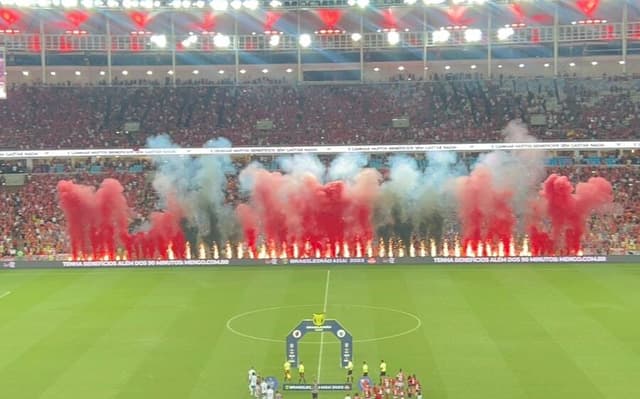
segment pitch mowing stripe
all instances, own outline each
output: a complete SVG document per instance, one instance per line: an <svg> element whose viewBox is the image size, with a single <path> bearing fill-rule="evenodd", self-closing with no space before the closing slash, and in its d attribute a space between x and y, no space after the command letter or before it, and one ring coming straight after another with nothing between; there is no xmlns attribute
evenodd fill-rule
<svg viewBox="0 0 640 399"><path fill-rule="evenodd" d="M640 325L637 321L637 306L630 306L618 296L621 289L613 291L589 274L582 272L557 275L552 279L548 276L540 275L550 284L560 291L564 296L582 309L587 315L604 328L627 349L631 351L640 358L640 342L638 338L640 334ZM627 278L620 275L620 279Z"/></svg>
<svg viewBox="0 0 640 399"><path fill-rule="evenodd" d="M4 285L7 291L17 292L20 289L20 295L12 296L10 304L4 304L0 316L0 337L4 329L8 328L13 321L19 322L25 319L28 313L33 310L39 310L35 307L47 307L49 302L44 300L49 298L49 300L61 290L73 283L82 276L70 274L65 276L60 270L55 273L44 271L36 271L28 270L27 273L20 273L20 282L16 285L12 273L21 271L8 271L2 274L3 282L7 279L9 284Z"/></svg>
<svg viewBox="0 0 640 399"><path fill-rule="evenodd" d="M607 289L608 293L614 295L619 300L621 305L628 309L638 312L640 312L640 290L637 289L640 284L640 268L638 264L633 268L629 268L624 265L607 265L607 267L598 267L600 268L591 267L581 268L581 271Z"/></svg>
<svg viewBox="0 0 640 399"><path fill-rule="evenodd" d="M33 271L33 278L22 286L20 295L16 295L4 303L0 312L0 337L8 337L8 339L0 339L0 374L4 371L3 369L27 352L69 317L71 312L64 304L67 300L69 290L73 290L79 295L91 295L95 292L85 288L88 282L80 275L65 275L63 270L56 274L46 273L49 277L43 278L39 271Z"/></svg>
<svg viewBox="0 0 640 399"><path fill-rule="evenodd" d="M133 278L126 272L114 271L114 278L105 278L102 282L93 278L89 281L82 280L93 293L82 296L83 302L72 305L69 316L45 337L44 337L18 359L6 367L4 374L12 383L3 387L21 397L38 397L57 381L59 377L91 348L97 340L107 332L113 323L129 310L130 304L146 294L153 283L144 284L145 278ZM69 303L73 303L83 287L78 287L78 283L67 291ZM33 379L33 373L38 375L38 379ZM119 296L124 290L126 297Z"/></svg>
<svg viewBox="0 0 640 399"><path fill-rule="evenodd" d="M430 270L412 277L412 286L415 292L416 303L421 312L424 323L423 328L425 338L430 341L433 361L442 382L440 387L431 387L430 370L422 378L426 391L434 396L425 397L466 399L471 398L515 399L527 397L509 364L472 307L460 286L465 279L475 279L467 270L438 270L435 274Z"/></svg>
<svg viewBox="0 0 640 399"><path fill-rule="evenodd" d="M491 273L475 273L472 279L460 281L458 285L481 322L487 330L518 379L522 387L530 397L559 398L602 398L603 395L584 372L557 342L540 325L525 308L519 305L508 287L502 286Z"/></svg>
<svg viewBox="0 0 640 399"><path fill-rule="evenodd" d="M113 398L120 390L121 386L137 368L151 350L163 343L159 333L169 326L175 319L174 308L186 309L187 305L176 293L176 281L183 278L149 270L143 280L136 283L123 285L120 289L122 299L114 298L116 304L106 306L120 306L138 289L138 285L144 285L145 294L133 299L127 309L118 320L83 353L49 388L42 397L49 399L85 398L100 399ZM180 285L190 285L185 282Z"/></svg>
<svg viewBox="0 0 640 399"><path fill-rule="evenodd" d="M140 398L144 397L167 398L183 398L191 396L200 378L210 378L215 384L215 388L208 392L207 397L217 396L226 397L223 393L227 384L232 385L234 381L220 380L230 373L226 366L231 363L231 353L217 357L217 369L210 375L204 375L205 367L211 353L225 334L226 306L233 306L236 296L243 295L239 284L236 290L230 292L217 286L216 281L223 272L219 272L199 275L200 279L214 284L184 285L176 284L172 291L179 293L186 306L175 310L172 322L158 332L161 341L149 350L146 355L129 374L114 397L121 398ZM245 363L238 374L238 381L244 382L245 371L250 366ZM245 290L255 289L253 281L240 281ZM236 397L239 391L235 391Z"/></svg>
<svg viewBox="0 0 640 399"><path fill-rule="evenodd" d="M412 360L405 366L408 372L415 373L420 381L425 382L423 392L424 397L433 398L446 398L446 387L435 354L435 344L431 334L433 322L433 313L428 310L437 299L435 293L442 280L448 278L444 273L436 271L431 272L426 275L421 276L417 273L410 271L403 271L402 278L394 279L402 286L394 288L393 292L406 293L399 298L394 298L389 300L400 302L409 309L419 310L419 316L423 321L423 326L416 332L420 335L412 339L413 344L404 345L402 350L406 353L405 358Z"/></svg>
<svg viewBox="0 0 640 399"><path fill-rule="evenodd" d="M112 278L96 284L86 279L81 279L60 294L67 294L67 302L72 302L75 295L80 295L85 300L72 306L64 313L68 316L58 319L58 313L54 312L46 316L46 322L54 323L55 327L37 341L33 341L29 349L3 368L2 375L6 381L3 385L3 392L13 397L38 397L71 364L93 343L95 338L100 335L118 313L111 307L105 308L96 320L96 304L103 300L113 299L113 290L118 287L117 280ZM63 297L61 306L68 306ZM33 374L38 375L37 379L33 378ZM32 318L37 317L32 314Z"/></svg>
<svg viewBox="0 0 640 399"><path fill-rule="evenodd" d="M640 358L631 351L626 350L625 345L617 340L609 331L585 312L584 307L568 300L564 293L548 283L538 272L528 269L513 273L495 273L503 285L509 286L520 304L527 309L538 322L565 350L606 397L617 398L636 397L640 396L640 388L634 380ZM575 274L585 273L581 270L575 270ZM570 280L579 279L578 275Z"/></svg>

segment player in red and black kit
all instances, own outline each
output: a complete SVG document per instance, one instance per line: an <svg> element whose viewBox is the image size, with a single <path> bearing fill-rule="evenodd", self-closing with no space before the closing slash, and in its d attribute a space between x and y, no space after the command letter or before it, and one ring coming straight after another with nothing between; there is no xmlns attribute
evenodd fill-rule
<svg viewBox="0 0 640 399"><path fill-rule="evenodd" d="M393 383L393 379L391 377L387 377L383 380L384 398L387 399L391 399L391 395Z"/></svg>
<svg viewBox="0 0 640 399"><path fill-rule="evenodd" d="M405 375L402 369L399 369L399 371L397 375L396 376L396 381L395 385L401 388L401 389L404 393L405 381Z"/></svg>
<svg viewBox="0 0 640 399"><path fill-rule="evenodd" d="M400 399L401 397L401 393L404 391L396 384L394 384L393 391L393 399Z"/></svg>
<svg viewBox="0 0 640 399"><path fill-rule="evenodd" d="M375 399L383 399L383 389L381 385L376 385L374 388L374 395Z"/></svg>
<svg viewBox="0 0 640 399"><path fill-rule="evenodd" d="M416 399L422 399L422 388L420 382L416 379L415 389L416 393Z"/></svg>
<svg viewBox="0 0 640 399"><path fill-rule="evenodd" d="M415 395L415 393L416 378L415 374L408 376L407 381L408 391L407 389L408 397L411 398Z"/></svg>
<svg viewBox="0 0 640 399"><path fill-rule="evenodd" d="M372 389L368 381L369 380L364 380L362 384L362 386L363 398L368 399L370 399L372 396Z"/></svg>

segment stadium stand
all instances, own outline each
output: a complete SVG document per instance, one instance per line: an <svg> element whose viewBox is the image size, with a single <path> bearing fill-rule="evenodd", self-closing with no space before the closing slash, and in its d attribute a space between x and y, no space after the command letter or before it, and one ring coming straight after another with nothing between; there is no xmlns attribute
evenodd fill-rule
<svg viewBox="0 0 640 399"><path fill-rule="evenodd" d="M282 85L277 82L246 86L203 85L177 88L164 86L66 87L13 86L9 94L12 101L0 103L0 149L103 148L141 147L149 135L167 133L182 146L200 146L212 137L226 137L235 145L272 145L285 144L308 145L331 144L492 142L501 140L501 130L508 120L521 119L528 123L531 130L539 140L631 140L640 138L640 79L613 77L598 79L499 78L494 80L460 79L437 75L427 82L404 81L382 84L303 86ZM394 127L393 119L407 119L408 127ZM140 125L138 131L127 131L127 121ZM257 128L261 121L268 121L267 127ZM70 110L61 118L60 109Z"/></svg>
<svg viewBox="0 0 640 399"><path fill-rule="evenodd" d="M96 186L106 177L113 177L122 182L129 205L139 213L133 216L133 228L144 221L157 204L157 198L151 185L148 171L152 168L146 161L123 162L119 160L106 160L97 165L88 160L76 164L52 162L41 162L30 170L22 186L4 186L0 191L0 214L4 220L0 253L4 256L14 256L20 252L29 257L51 256L67 252L68 242L64 228L63 215L57 204L56 193L56 182L62 179L72 179L76 182ZM616 208L608 214L613 216L594 215L590 221L592 228L585 240L585 248L594 253L608 253L612 251L634 248L640 235L640 182L638 171L640 167L640 156L610 157L616 162L607 162L604 157L598 165L580 164L580 159L572 159L573 166L547 166L547 173L565 173L573 182L584 181L592 176L602 176L613 182ZM236 175L228 175L226 202L232 205L237 203L241 196L237 188ZM386 160L377 160L383 169ZM241 160L236 166L243 165Z"/></svg>

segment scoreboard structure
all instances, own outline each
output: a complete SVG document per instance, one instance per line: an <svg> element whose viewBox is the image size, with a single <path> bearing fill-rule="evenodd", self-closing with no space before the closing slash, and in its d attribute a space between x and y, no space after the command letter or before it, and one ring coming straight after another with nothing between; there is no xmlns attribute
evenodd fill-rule
<svg viewBox="0 0 640 399"><path fill-rule="evenodd" d="M4 47L0 47L0 100L3 100L7 99L7 89L6 82L7 78L6 65L6 51Z"/></svg>
<svg viewBox="0 0 640 399"><path fill-rule="evenodd" d="M326 319L324 313L313 314L313 319L304 319L295 327L291 331L286 338L285 357L292 367L296 367L299 361L298 350L298 342L308 333L332 333L340 342L340 367L344 369L353 359L353 337L343 326L340 322L334 319ZM347 391L352 389L351 383L341 383L325 384L317 384L317 389L323 391ZM284 391L308 391L312 389L312 384L283 384Z"/></svg>

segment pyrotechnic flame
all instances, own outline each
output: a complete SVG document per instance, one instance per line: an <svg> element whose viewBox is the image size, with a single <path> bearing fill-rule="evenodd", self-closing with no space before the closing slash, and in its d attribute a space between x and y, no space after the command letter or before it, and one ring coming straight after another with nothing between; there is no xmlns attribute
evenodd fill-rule
<svg viewBox="0 0 640 399"><path fill-rule="evenodd" d="M232 245L231 244L228 240L225 245L225 255L227 259L232 259L233 257Z"/></svg>

